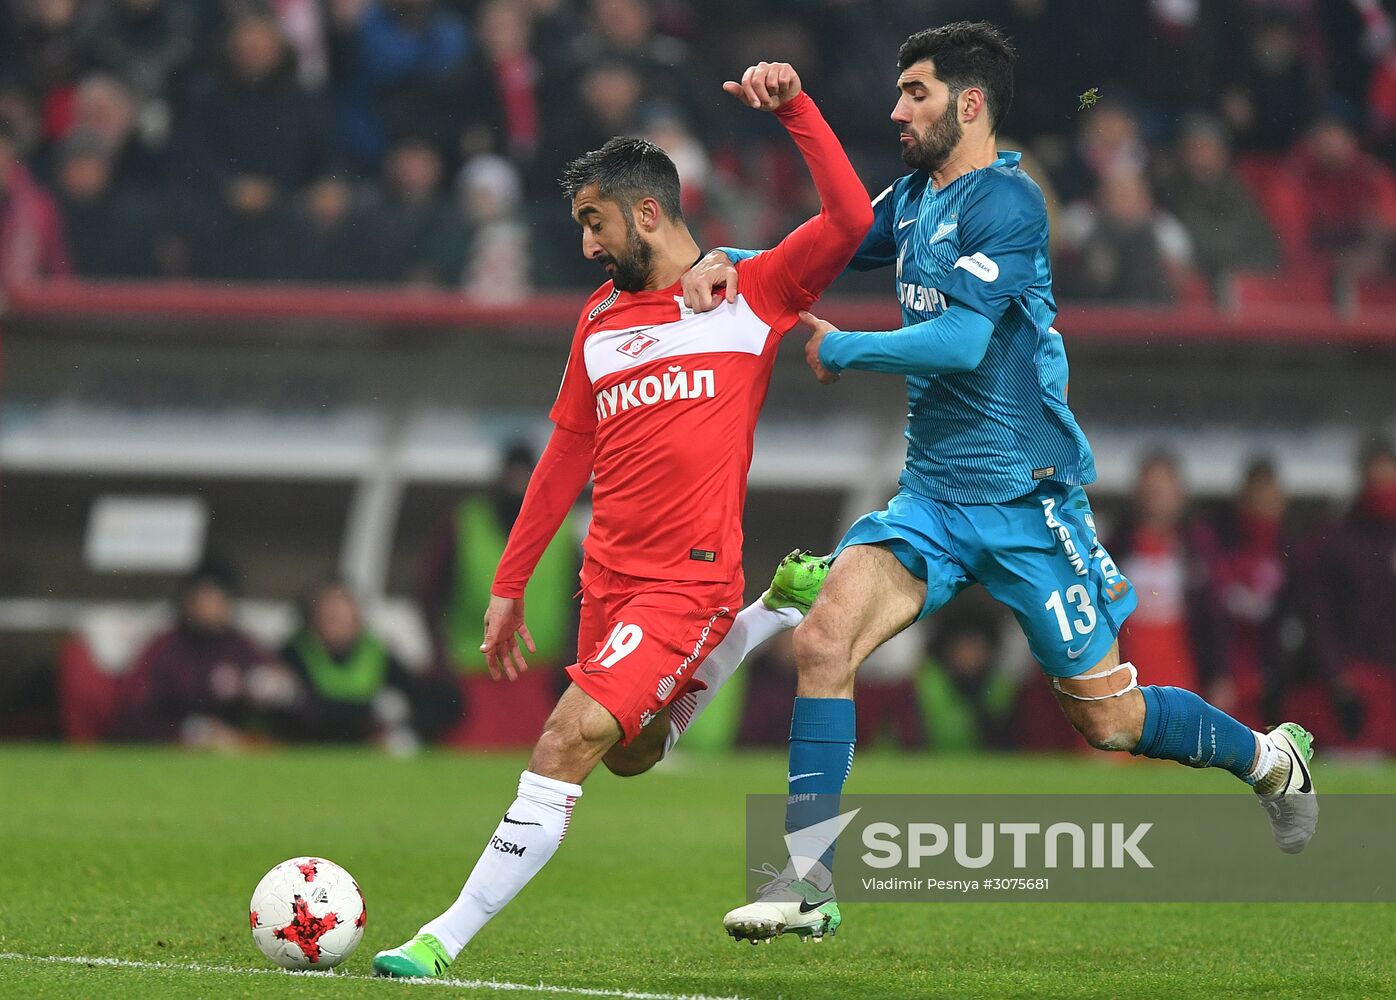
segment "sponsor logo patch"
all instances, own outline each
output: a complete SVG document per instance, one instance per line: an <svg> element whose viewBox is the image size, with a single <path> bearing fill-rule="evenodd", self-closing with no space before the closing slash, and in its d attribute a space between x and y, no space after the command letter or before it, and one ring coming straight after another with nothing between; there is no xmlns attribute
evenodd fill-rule
<svg viewBox="0 0 1396 1000"><path fill-rule="evenodd" d="M716 556L716 552L712 550L691 549L689 558L693 561L698 561L711 563L715 562Z"/></svg>
<svg viewBox="0 0 1396 1000"><path fill-rule="evenodd" d="M644 333L637 333L633 337L617 348L618 352L633 358L637 358L653 345L657 344L658 340Z"/></svg>
<svg viewBox="0 0 1396 1000"><path fill-rule="evenodd" d="M614 289L608 297L590 311L588 315L588 321L595 320L600 314L606 310L617 301L619 294L619 289Z"/></svg>
<svg viewBox="0 0 1396 1000"><path fill-rule="evenodd" d="M1000 272L998 264L980 251L970 256L962 256L955 263L954 268L963 269L986 283L991 283L997 280Z"/></svg>

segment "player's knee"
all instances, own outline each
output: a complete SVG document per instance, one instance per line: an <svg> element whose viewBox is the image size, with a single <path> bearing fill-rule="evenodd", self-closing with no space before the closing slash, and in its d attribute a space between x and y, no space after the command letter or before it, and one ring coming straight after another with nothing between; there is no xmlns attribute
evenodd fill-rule
<svg viewBox="0 0 1396 1000"><path fill-rule="evenodd" d="M814 684L821 687L841 687L851 679L856 669L846 642L833 630L827 627L818 615L806 617L794 631L794 649L802 685Z"/></svg>
<svg viewBox="0 0 1396 1000"><path fill-rule="evenodd" d="M662 745L655 747L645 747L632 744L628 747L618 745L612 748L603 759L603 763L610 772L619 777L631 777L646 773L657 764L663 755Z"/></svg>

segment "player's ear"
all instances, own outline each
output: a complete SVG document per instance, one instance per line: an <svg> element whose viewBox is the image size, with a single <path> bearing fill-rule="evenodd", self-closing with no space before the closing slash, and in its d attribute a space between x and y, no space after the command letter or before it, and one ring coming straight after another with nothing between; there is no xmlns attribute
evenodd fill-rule
<svg viewBox="0 0 1396 1000"><path fill-rule="evenodd" d="M651 233L656 231L663 216L662 210L657 200L652 197L645 197L636 204L634 211L636 223L641 230Z"/></svg>
<svg viewBox="0 0 1396 1000"><path fill-rule="evenodd" d="M977 87L968 87L960 93L958 100L960 121L964 124L968 124L987 114L987 101L984 91Z"/></svg>

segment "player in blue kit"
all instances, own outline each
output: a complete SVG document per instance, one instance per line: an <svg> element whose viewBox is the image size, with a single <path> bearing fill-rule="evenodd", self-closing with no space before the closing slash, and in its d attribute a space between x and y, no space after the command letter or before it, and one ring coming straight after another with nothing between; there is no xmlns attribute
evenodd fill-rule
<svg viewBox="0 0 1396 1000"><path fill-rule="evenodd" d="M831 817L854 757L854 673L875 648L976 581L1013 610L1070 723L1096 748L1229 770L1257 791L1282 851L1300 852L1316 829L1318 808L1308 767L1313 737L1293 722L1260 734L1180 687L1139 686L1134 665L1120 662L1116 636L1139 598L1098 540L1084 486L1095 480L1093 453L1067 404L1067 363L1062 338L1055 328L1045 199L1014 153L997 152L994 137L1012 101L1014 50L993 25L961 22L914 34L901 46L895 110L904 162L915 171L897 181L875 201L875 223L850 266L860 271L894 265L904 327L889 332L843 332L808 314L807 363L825 385L851 370L904 375L909 399L906 465L888 508L857 520L839 543L822 592L794 635L800 677L790 733L788 831ZM832 888L832 847L803 878L792 866L766 886L757 901L729 912L723 922L731 935L756 942L789 931L814 939L837 930L841 918ZM711 253L684 281L690 306L709 307L714 287L736 294L732 262L747 251Z"/></svg>

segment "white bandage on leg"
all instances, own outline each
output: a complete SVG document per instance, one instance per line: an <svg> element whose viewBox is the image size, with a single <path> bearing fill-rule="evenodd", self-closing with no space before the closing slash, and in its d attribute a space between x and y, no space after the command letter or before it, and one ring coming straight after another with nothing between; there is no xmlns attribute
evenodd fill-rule
<svg viewBox="0 0 1396 1000"><path fill-rule="evenodd" d="M1138 687L1137 670L1131 662L1124 662L1106 670L1066 678L1052 677L1052 685L1055 690L1076 700L1089 701L1107 700L1121 696ZM1111 680L1119 671L1128 671L1128 681L1124 684L1123 679ZM1063 681L1068 682L1072 687L1063 686ZM1085 693L1092 691L1102 691L1105 693ZM1089 682L1084 685L1078 682Z"/></svg>

